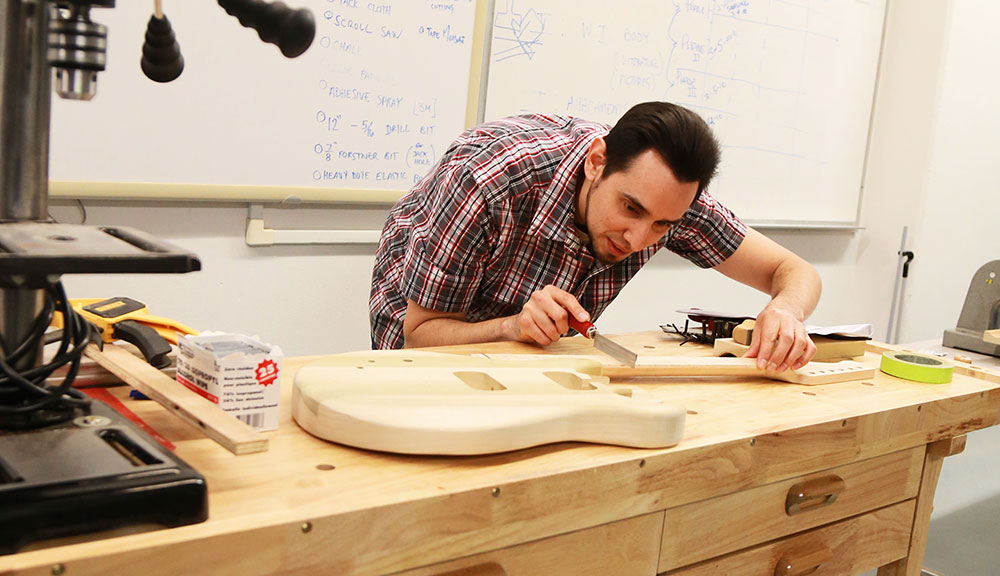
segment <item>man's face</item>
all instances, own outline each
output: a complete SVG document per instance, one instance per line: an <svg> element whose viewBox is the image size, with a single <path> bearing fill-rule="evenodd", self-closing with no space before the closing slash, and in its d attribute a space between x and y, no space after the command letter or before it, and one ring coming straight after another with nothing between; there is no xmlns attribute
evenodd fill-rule
<svg viewBox="0 0 1000 576"><path fill-rule="evenodd" d="M596 257L603 262L615 263L661 239L671 226L677 223L694 200L698 189L698 182L680 183L658 154L650 150L639 155L626 169L604 177L603 164L599 160L588 166L588 177L581 192L579 214L584 217L587 230L591 238L591 247ZM589 181L590 189L585 188Z"/></svg>

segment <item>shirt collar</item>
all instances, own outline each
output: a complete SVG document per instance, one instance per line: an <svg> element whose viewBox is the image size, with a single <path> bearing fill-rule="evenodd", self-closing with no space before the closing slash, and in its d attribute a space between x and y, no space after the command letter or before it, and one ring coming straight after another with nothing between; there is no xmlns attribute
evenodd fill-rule
<svg viewBox="0 0 1000 576"><path fill-rule="evenodd" d="M575 200L578 184L578 177L591 144L596 137L603 137L607 132L607 128L599 125L598 129L589 131L581 136L573 145L558 166L548 187L541 195L538 209L533 217L528 234L559 241L580 244L574 229L575 223Z"/></svg>

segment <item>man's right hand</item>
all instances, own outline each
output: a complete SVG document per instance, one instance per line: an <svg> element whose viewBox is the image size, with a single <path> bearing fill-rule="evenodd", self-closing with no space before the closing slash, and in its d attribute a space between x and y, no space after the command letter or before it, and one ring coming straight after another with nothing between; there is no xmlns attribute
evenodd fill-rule
<svg viewBox="0 0 1000 576"><path fill-rule="evenodd" d="M446 313L425 308L413 301L408 301L406 314L403 323L405 347L412 348L498 341L520 341L545 346L557 341L569 328L568 318L570 313L582 322L589 321L589 314L572 294L554 286L550 285L534 292L519 314L505 317L500 317L473 323L467 322L465 312Z"/></svg>
<svg viewBox="0 0 1000 576"><path fill-rule="evenodd" d="M536 343L545 346L557 341L569 330L568 318L571 313L580 322L589 321L590 315L580 304L574 295L553 285L549 285L534 292L519 314L507 318L508 326L513 340Z"/></svg>

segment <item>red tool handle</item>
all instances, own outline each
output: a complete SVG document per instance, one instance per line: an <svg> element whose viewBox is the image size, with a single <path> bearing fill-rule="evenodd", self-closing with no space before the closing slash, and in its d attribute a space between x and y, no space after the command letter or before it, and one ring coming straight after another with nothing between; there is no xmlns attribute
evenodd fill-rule
<svg viewBox="0 0 1000 576"><path fill-rule="evenodd" d="M582 322L578 320L573 316L569 314L569 323L570 327L578 332L586 338L592 338L597 332L596 326L590 322Z"/></svg>

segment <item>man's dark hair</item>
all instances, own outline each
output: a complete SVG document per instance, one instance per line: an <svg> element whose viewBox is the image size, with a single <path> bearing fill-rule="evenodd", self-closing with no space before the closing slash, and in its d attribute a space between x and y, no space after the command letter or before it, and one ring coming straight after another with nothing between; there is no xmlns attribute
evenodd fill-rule
<svg viewBox="0 0 1000 576"><path fill-rule="evenodd" d="M664 161L680 182L699 182L698 195L706 188L717 170L720 159L720 150L718 142L707 124L698 114L683 107L667 102L646 102L634 106L621 117L605 138L607 146L605 176L627 169L635 158L648 150L654 150Z"/></svg>

